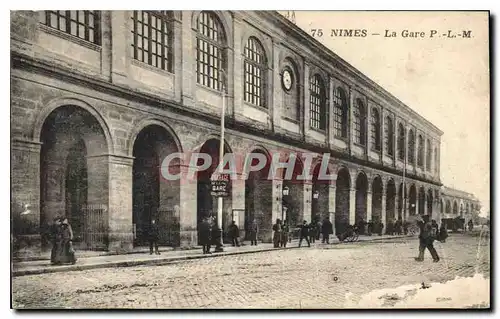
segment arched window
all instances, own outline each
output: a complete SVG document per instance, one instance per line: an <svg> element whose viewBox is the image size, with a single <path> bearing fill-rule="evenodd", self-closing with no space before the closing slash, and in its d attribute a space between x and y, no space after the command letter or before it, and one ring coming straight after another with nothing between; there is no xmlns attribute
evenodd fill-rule
<svg viewBox="0 0 500 319"><path fill-rule="evenodd" d="M408 163L413 164L415 164L415 135L412 129L409 131L408 144Z"/></svg>
<svg viewBox="0 0 500 319"><path fill-rule="evenodd" d="M334 135L343 138L347 138L348 126L348 108L346 94L342 88L338 88L333 91L334 107Z"/></svg>
<svg viewBox="0 0 500 319"><path fill-rule="evenodd" d="M421 167L423 166L424 154L424 141L422 135L419 135L418 138L418 142L417 146L418 148L417 165Z"/></svg>
<svg viewBox="0 0 500 319"><path fill-rule="evenodd" d="M403 124L401 122L398 127L398 146L397 144L398 152L398 156L400 160L404 160L405 158L405 129Z"/></svg>
<svg viewBox="0 0 500 319"><path fill-rule="evenodd" d="M429 139L427 139L427 145L426 150L427 148L426 161L426 165L427 171L431 171L431 167L432 153L431 143Z"/></svg>
<svg viewBox="0 0 500 319"><path fill-rule="evenodd" d="M322 130L326 130L327 117L326 106L326 92L325 88L324 83L320 76L316 74L310 80L310 126L315 129Z"/></svg>
<svg viewBox="0 0 500 319"><path fill-rule="evenodd" d="M394 129L392 119L390 116L386 116L385 123L384 134L386 154L390 156L394 156L394 143L393 145L394 137Z"/></svg>
<svg viewBox="0 0 500 319"><path fill-rule="evenodd" d="M244 77L245 81L244 92L244 97L246 102L262 107L266 106L266 102L265 98L266 92L267 66L267 62L264 49L260 42L255 37L250 37L247 42L244 51L245 60L244 63Z"/></svg>
<svg viewBox="0 0 500 319"><path fill-rule="evenodd" d="M173 35L173 11L134 11L132 16L133 24L132 30L133 36L133 41L132 46L134 59L164 70L172 72L172 57L173 51L172 47Z"/></svg>
<svg viewBox="0 0 500 319"><path fill-rule="evenodd" d="M377 108L372 108L371 117L371 146L372 150L379 151L381 150L380 126L380 117L379 112Z"/></svg>
<svg viewBox="0 0 500 319"><path fill-rule="evenodd" d="M208 11L204 11L200 13L197 22L197 48L196 52L197 70L197 82L212 89L221 90L224 78L218 73L222 70L225 70L225 47L225 34L221 23L215 13Z"/></svg>
<svg viewBox="0 0 500 319"><path fill-rule="evenodd" d="M354 141L358 144L362 145L366 145L366 110L364 105L361 99L357 99L354 108L353 112L354 118Z"/></svg>
<svg viewBox="0 0 500 319"><path fill-rule="evenodd" d="M438 155L437 146L434 150L434 169L435 173L438 173L439 165L438 159Z"/></svg>

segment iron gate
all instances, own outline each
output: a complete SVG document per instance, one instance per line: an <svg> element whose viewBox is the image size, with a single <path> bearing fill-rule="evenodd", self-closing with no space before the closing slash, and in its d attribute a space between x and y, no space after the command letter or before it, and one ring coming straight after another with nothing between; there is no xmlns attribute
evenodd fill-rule
<svg viewBox="0 0 500 319"><path fill-rule="evenodd" d="M82 214L84 218L83 236L83 240L82 244L86 247L81 247L82 249L93 250L103 250L107 249L108 243L108 211L106 205L98 204L93 205L86 205L82 210Z"/></svg>

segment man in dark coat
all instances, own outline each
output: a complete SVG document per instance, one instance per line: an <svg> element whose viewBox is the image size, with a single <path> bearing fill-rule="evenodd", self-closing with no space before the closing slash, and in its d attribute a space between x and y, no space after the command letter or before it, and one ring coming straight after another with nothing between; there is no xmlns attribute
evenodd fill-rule
<svg viewBox="0 0 500 319"><path fill-rule="evenodd" d="M155 219L152 219L148 234L149 238L150 255L151 254L153 254L153 245L155 248L155 254L160 255L158 244L159 236L159 229L158 224L157 224Z"/></svg>
<svg viewBox="0 0 500 319"><path fill-rule="evenodd" d="M273 238L274 248L278 248L280 247L281 237L282 227L280 219L277 219L275 225L274 223L272 230L273 228L274 233L273 234Z"/></svg>
<svg viewBox="0 0 500 319"><path fill-rule="evenodd" d="M312 222L309 225L309 239L310 243L315 243L316 235L316 223Z"/></svg>
<svg viewBox="0 0 500 319"><path fill-rule="evenodd" d="M327 216L323 222L321 231L322 235L322 243L326 243L329 244L329 238L330 234L333 234L333 226L328 217Z"/></svg>
<svg viewBox="0 0 500 319"><path fill-rule="evenodd" d="M288 224L288 220L285 220L283 223L281 231L280 247L286 248L286 246L289 240L289 233L290 229Z"/></svg>
<svg viewBox="0 0 500 319"><path fill-rule="evenodd" d="M249 236L251 241L251 245L257 245L258 230L259 228L258 223L256 219L253 219L252 224L251 222Z"/></svg>
<svg viewBox="0 0 500 319"><path fill-rule="evenodd" d="M233 246L235 246L239 247L240 245L238 241L239 235L239 229L234 220L233 220L231 225L229 227L228 233L231 240Z"/></svg>
<svg viewBox="0 0 500 319"><path fill-rule="evenodd" d="M438 262L440 259L433 245L433 241L437 238L437 234L439 229L435 226L429 221L429 215L424 215L426 216L421 217L417 222L420 229L419 240L419 256L414 259L417 261L424 261L424 253L426 248L428 249L432 256L434 262Z"/></svg>
<svg viewBox="0 0 500 319"><path fill-rule="evenodd" d="M297 247L301 247L302 240L305 238L308 244L308 247L310 247L309 234L309 225L308 225L306 220L304 220L302 225L298 226L300 227L300 233L299 246Z"/></svg>
<svg viewBox="0 0 500 319"><path fill-rule="evenodd" d="M212 233L211 224L208 218L204 218L200 224L199 235L200 242L203 248L203 254L211 254L210 250Z"/></svg>

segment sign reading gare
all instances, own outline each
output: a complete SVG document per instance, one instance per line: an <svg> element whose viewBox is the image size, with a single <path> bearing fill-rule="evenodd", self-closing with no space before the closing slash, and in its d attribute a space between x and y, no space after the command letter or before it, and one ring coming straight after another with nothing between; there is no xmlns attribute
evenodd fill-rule
<svg viewBox="0 0 500 319"><path fill-rule="evenodd" d="M230 182L230 175L226 174L214 173L211 177L211 195L217 197L229 197L229 192L230 192L229 188Z"/></svg>

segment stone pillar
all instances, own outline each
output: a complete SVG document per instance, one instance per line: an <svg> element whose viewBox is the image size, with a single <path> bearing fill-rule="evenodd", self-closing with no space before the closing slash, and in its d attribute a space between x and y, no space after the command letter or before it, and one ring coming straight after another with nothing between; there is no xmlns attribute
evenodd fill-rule
<svg viewBox="0 0 500 319"><path fill-rule="evenodd" d="M387 222L386 215L387 217L386 210L386 189L385 187L382 191L381 206L382 211L381 212L381 220L384 225L384 227L382 230L383 234L385 231L386 228L387 230Z"/></svg>
<svg viewBox="0 0 500 319"><path fill-rule="evenodd" d="M424 207L423 209L424 215L427 215L428 214L427 203L427 195L425 192L424 196L424 200L423 203Z"/></svg>
<svg viewBox="0 0 500 319"><path fill-rule="evenodd" d="M371 141L371 114L372 112L371 107L371 103L368 98L365 98L365 111L364 118L361 120L364 122L365 128L365 157L368 161L369 155L369 154L372 148Z"/></svg>
<svg viewBox="0 0 500 319"><path fill-rule="evenodd" d="M245 210L245 181L241 173L237 173L237 177L235 180L231 180L232 200L232 212L233 212L231 220L235 220L235 221L238 226L241 231L242 229L242 235L244 235L245 228L244 222L245 218L244 214ZM238 212L238 216L233 216L236 209ZM243 214L243 216L239 215Z"/></svg>
<svg viewBox="0 0 500 319"><path fill-rule="evenodd" d="M125 252L133 249L133 231L132 178L133 158L129 157L113 155L107 155L103 156L97 156L87 160L96 171L92 173L96 179L100 169L104 169L103 164L107 158L109 165L109 193L108 200L101 196L103 203L109 202L108 212L109 232L109 243L108 250L115 252ZM97 179L94 186L96 189L102 180ZM89 175L89 193L91 183ZM89 173L91 170L89 166Z"/></svg>
<svg viewBox="0 0 500 319"><path fill-rule="evenodd" d="M110 22L111 26L110 31L111 36L110 43L111 63L110 67L111 71L111 78L113 83L118 83L126 81L128 70L128 65L130 58L129 49L131 44L128 40L132 40L131 29L127 27L132 11L120 11L109 11L110 15Z"/></svg>
<svg viewBox="0 0 500 319"><path fill-rule="evenodd" d="M366 220L367 222L371 220L372 218L372 192L371 190L367 190L366 194L367 198L366 210L367 212Z"/></svg>
<svg viewBox="0 0 500 319"><path fill-rule="evenodd" d="M380 158L380 162L383 166L384 161L384 157L386 153L385 146L385 121L384 108L382 105L380 108L380 124L381 124L379 128L380 140L380 154L381 154Z"/></svg>
<svg viewBox="0 0 500 319"><path fill-rule="evenodd" d="M397 119L395 114L392 114L393 134L393 155L392 159L393 163L393 167L396 167L397 160L399 159L397 143L398 141L399 128L398 127Z"/></svg>
<svg viewBox="0 0 500 319"><path fill-rule="evenodd" d="M180 207L179 212L180 234L180 244L181 248L190 248L198 245L198 237L197 228L198 224L197 215L197 181L196 177L188 178L189 165L181 165L180 170L182 177L180 181Z"/></svg>
<svg viewBox="0 0 500 319"><path fill-rule="evenodd" d="M305 220L309 223L311 222L311 212L312 206L311 202L312 198L312 182L310 181L304 181L303 188L304 199L303 200L303 212L302 221Z"/></svg>
<svg viewBox="0 0 500 319"><path fill-rule="evenodd" d="M181 49L182 47L182 58L178 62L182 64L182 76L178 77L181 82L182 80L182 103L187 106L193 106L197 79L196 78L196 52L194 52L196 45L196 40L191 22L193 13L192 11L182 11L182 34L181 38L182 42Z"/></svg>
<svg viewBox="0 0 500 319"><path fill-rule="evenodd" d="M303 120L303 129L301 133L307 138L310 127L310 92L309 88L310 76L310 67L309 63L304 58L304 69L303 88L303 92L301 92L303 99L303 108L304 112L302 120Z"/></svg>
<svg viewBox="0 0 500 319"><path fill-rule="evenodd" d="M336 206L336 185L333 181L329 186L329 190L328 207L330 221L333 225L333 235L334 237L336 233L335 226L335 222Z"/></svg>
<svg viewBox="0 0 500 319"><path fill-rule="evenodd" d="M355 218L356 200L356 189L355 187L351 187L350 192L350 202L349 200L350 205L349 210L349 223L350 225L354 225L355 223Z"/></svg>
<svg viewBox="0 0 500 319"><path fill-rule="evenodd" d="M11 210L12 230L11 237L13 241L13 255L17 258L27 258L39 256L41 252L40 219L40 154L41 144L37 142L27 140L13 139L11 146Z"/></svg>
<svg viewBox="0 0 500 319"><path fill-rule="evenodd" d="M349 154L352 155L352 151L354 142L354 129L353 120L354 112L353 108L354 104L354 98L351 87L349 87L349 97L348 95L349 102L349 106L348 111L349 109L348 124L348 140Z"/></svg>

